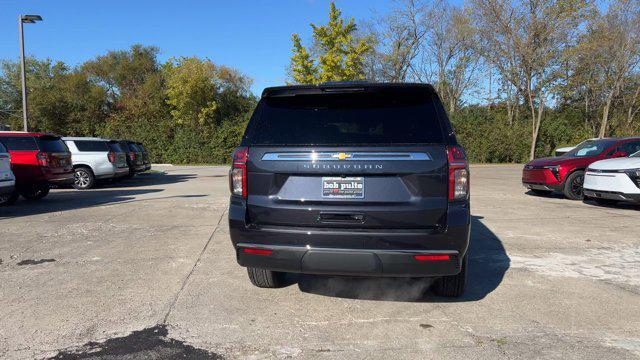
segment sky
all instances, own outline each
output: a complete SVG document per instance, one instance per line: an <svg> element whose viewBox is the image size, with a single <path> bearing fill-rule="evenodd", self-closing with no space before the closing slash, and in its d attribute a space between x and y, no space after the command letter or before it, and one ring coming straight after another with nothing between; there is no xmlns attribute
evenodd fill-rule
<svg viewBox="0 0 640 360"><path fill-rule="evenodd" d="M19 59L18 14L40 14L44 20L35 24L25 24L25 46L27 55L61 61L74 66L110 50L126 49L133 44L156 45L160 50L160 60L182 56L196 56L210 59L215 63L234 67L254 80L252 91L259 95L264 87L284 84L287 78L286 70L291 52L291 34L299 33L308 45L311 38L310 22L318 24L326 23L330 0L277 0L268 1L212 0L184 1L112 0L108 1L82 0L0 0L0 59ZM336 4L343 12L343 16L354 17L357 22L385 14L394 3L390 1L378 0L337 0Z"/></svg>

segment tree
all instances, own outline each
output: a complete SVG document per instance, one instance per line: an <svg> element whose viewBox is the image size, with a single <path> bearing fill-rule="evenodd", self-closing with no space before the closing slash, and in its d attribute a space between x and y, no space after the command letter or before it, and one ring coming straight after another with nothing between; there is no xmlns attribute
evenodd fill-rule
<svg viewBox="0 0 640 360"><path fill-rule="evenodd" d="M468 90L475 85L476 72L479 62L478 57L473 49L474 31L469 18L463 10L450 5L444 0L429 2L418 0L404 0L401 5L379 20L369 31L376 45L368 60L369 70L372 78L391 82L406 81L432 82L445 102L450 113L455 112Z"/></svg>
<svg viewBox="0 0 640 360"><path fill-rule="evenodd" d="M559 68L566 51L576 37L592 4L587 0L471 0L471 11L478 34L478 48L482 54L516 90L518 94L522 94L525 98L531 120L530 158L534 159L539 132L545 109L550 99L552 89L560 76Z"/></svg>
<svg viewBox="0 0 640 360"><path fill-rule="evenodd" d="M91 79L105 88L109 94L112 101L122 96L134 96L136 91L144 84L148 77L159 71L159 64L157 58L160 49L155 47L136 44L127 50L109 51L107 54L99 56L94 60L87 61L81 66L81 70L87 74Z"/></svg>
<svg viewBox="0 0 640 360"><path fill-rule="evenodd" d="M29 129L37 131L45 131L63 134L74 135L80 134L91 135L96 135L104 124L106 114L105 109L106 95L102 88L89 80L86 75L76 72L65 64L61 62L54 63L50 60L39 60L29 57L26 61L27 80L29 95ZM12 129L22 129L22 123L21 111L22 105L20 76L20 66L19 62L4 61L1 66L2 72L0 79L0 103L3 107L0 111L0 119L4 118L3 123L10 124Z"/></svg>
<svg viewBox="0 0 640 360"><path fill-rule="evenodd" d="M427 34L427 8L418 0L407 0L402 3L401 7L394 9L387 15L378 20L375 24L371 25L369 30L370 38L375 39L375 47L369 54L369 78L392 82L402 82L413 78L412 70L414 62L421 52L421 48Z"/></svg>
<svg viewBox="0 0 640 360"><path fill-rule="evenodd" d="M177 124L202 125L216 125L222 122L225 114L229 115L237 111L247 111L245 104L233 103L249 96L250 79L242 75L236 70L223 66L218 66L209 60L205 60L194 57L187 58L173 59L166 63L163 68L165 75L167 87L167 102L171 107L171 115Z"/></svg>
<svg viewBox="0 0 640 360"><path fill-rule="evenodd" d="M372 49L372 40L368 37L356 38L357 27L353 17L346 23L341 17L341 12L332 1L330 5L329 22L325 25L318 26L312 23L313 35L313 47L319 53L315 59L307 49L301 43L299 34L292 34L293 47L290 67L292 79L296 83L318 83L330 81L343 81L364 79L365 75L364 67L365 57Z"/></svg>
<svg viewBox="0 0 640 360"><path fill-rule="evenodd" d="M460 104L462 96L472 84L478 67L478 57L473 49L475 30L471 25L471 20L464 11L448 4L443 0L437 0L429 10L429 19L428 38L425 45L426 49L425 56L431 65L435 58L436 74L436 87L448 105L449 112L453 113Z"/></svg>
<svg viewBox="0 0 640 360"><path fill-rule="evenodd" d="M640 61L640 2L636 0L617 0L609 5L606 15L594 17L588 25L588 30L577 46L578 59L583 60L578 63L580 68L589 73L590 84L598 89L603 101L601 118L598 136L603 137L607 134L609 123L611 108L616 98L620 94L633 71L638 65Z"/></svg>

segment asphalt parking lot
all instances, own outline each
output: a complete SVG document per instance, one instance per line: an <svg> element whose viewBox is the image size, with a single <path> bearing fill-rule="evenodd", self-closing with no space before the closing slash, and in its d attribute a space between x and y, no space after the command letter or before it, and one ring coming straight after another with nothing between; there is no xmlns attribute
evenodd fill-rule
<svg viewBox="0 0 640 360"><path fill-rule="evenodd" d="M604 207L552 197L544 198L527 195L520 183L520 166L472 166L472 207L473 219L469 286L465 297L453 300L423 294L426 284L420 281L384 279L357 279L291 276L287 287L279 290L257 289L250 284L245 269L237 266L227 230L228 179L226 167L166 167L132 180L87 191L59 189L38 203L19 202L13 207L0 208L0 358L168 358L326 358L333 359L408 358L412 359L475 358L633 359L640 356L640 206Z"/></svg>

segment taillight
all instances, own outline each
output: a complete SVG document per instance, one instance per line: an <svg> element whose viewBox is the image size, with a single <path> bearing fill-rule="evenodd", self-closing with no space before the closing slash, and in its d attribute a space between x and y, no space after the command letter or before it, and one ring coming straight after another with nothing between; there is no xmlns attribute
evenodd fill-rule
<svg viewBox="0 0 640 360"><path fill-rule="evenodd" d="M237 195L246 198L247 196L247 182L246 165L248 157L248 147L238 147L234 152L232 158L232 167L230 171L229 178L230 190L233 195Z"/></svg>
<svg viewBox="0 0 640 360"><path fill-rule="evenodd" d="M108 154L108 158L109 162L114 163L116 162L116 153L114 152L109 152Z"/></svg>
<svg viewBox="0 0 640 360"><path fill-rule="evenodd" d="M414 255L414 259L418 261L449 261L450 259L450 255L446 254L436 254L432 255Z"/></svg>
<svg viewBox="0 0 640 360"><path fill-rule="evenodd" d="M449 201L464 200L468 198L469 194L469 176L467 159L463 148L459 146L450 146L447 150L449 165L449 188L448 197Z"/></svg>
<svg viewBox="0 0 640 360"><path fill-rule="evenodd" d="M247 254L260 255L270 255L274 252L271 250L265 249L245 248L244 247L243 252Z"/></svg>
<svg viewBox="0 0 640 360"><path fill-rule="evenodd" d="M42 152L38 152L36 156L38 163L40 166L47 167L50 165L50 161L49 154L47 153Z"/></svg>
<svg viewBox="0 0 640 360"><path fill-rule="evenodd" d="M129 152L129 157L131 161L135 161L136 157L136 156L135 152Z"/></svg>

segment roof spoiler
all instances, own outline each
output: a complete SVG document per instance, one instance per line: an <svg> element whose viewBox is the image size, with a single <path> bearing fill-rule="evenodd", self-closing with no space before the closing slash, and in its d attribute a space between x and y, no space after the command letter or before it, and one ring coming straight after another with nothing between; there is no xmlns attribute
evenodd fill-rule
<svg viewBox="0 0 640 360"><path fill-rule="evenodd" d="M327 93L347 93L371 91L377 90L410 89L412 88L425 90L429 92L435 92L434 88L430 84L416 83L376 83L365 81L347 81L343 82L326 82L315 85L298 85L282 86L265 88L262 93L262 97L277 97L318 94Z"/></svg>

